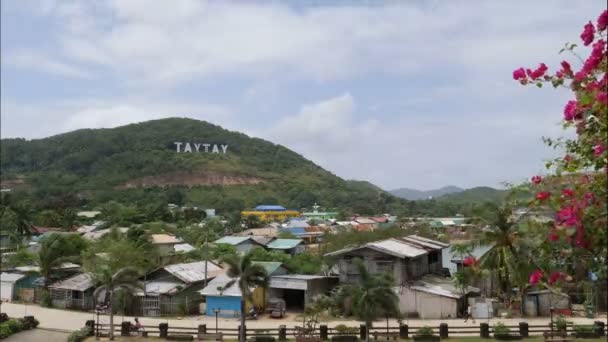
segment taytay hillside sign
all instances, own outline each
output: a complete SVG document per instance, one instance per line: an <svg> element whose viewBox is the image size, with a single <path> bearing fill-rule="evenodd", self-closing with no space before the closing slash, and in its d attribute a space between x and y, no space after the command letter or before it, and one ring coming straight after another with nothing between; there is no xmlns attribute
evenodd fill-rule
<svg viewBox="0 0 608 342"><path fill-rule="evenodd" d="M178 142L174 142L176 149L176 153L192 153L196 152L203 153L217 153L217 154L221 153L226 154L228 149L228 145L203 143Z"/></svg>

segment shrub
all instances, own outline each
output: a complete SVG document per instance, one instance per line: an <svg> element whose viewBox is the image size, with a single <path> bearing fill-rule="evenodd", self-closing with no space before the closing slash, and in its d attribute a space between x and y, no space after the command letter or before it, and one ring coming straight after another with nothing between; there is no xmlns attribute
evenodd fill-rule
<svg viewBox="0 0 608 342"><path fill-rule="evenodd" d="M71 333L68 337L67 342L81 342L88 338L90 334L90 328L88 327L84 327Z"/></svg>
<svg viewBox="0 0 608 342"><path fill-rule="evenodd" d="M50 295L48 291L44 290L42 290L40 294L40 305L43 307L48 307L48 308L52 307L52 300Z"/></svg>
<svg viewBox="0 0 608 342"><path fill-rule="evenodd" d="M497 322L497 323L493 325L493 329L494 335L509 335L511 331L510 330L505 324L501 322Z"/></svg>
<svg viewBox="0 0 608 342"><path fill-rule="evenodd" d="M10 320L4 323L5 324L6 324L11 332L11 334L14 334L23 330L24 330L24 325L22 321L17 319L10 319Z"/></svg>
<svg viewBox="0 0 608 342"><path fill-rule="evenodd" d="M341 324L334 327L334 328L338 334L345 334L343 335L350 334L357 334L358 330L358 328L354 327L349 327L343 324Z"/></svg>
<svg viewBox="0 0 608 342"><path fill-rule="evenodd" d="M11 335L12 334L10 329L7 324L2 323L4 324L0 324L0 339L3 339Z"/></svg>
<svg viewBox="0 0 608 342"><path fill-rule="evenodd" d="M561 331L566 331L569 324L571 324L572 323L568 321L563 317L565 316L559 316L553 323L556 330Z"/></svg>
<svg viewBox="0 0 608 342"><path fill-rule="evenodd" d="M574 330L576 334L584 334L595 333L595 325L574 325Z"/></svg>
<svg viewBox="0 0 608 342"><path fill-rule="evenodd" d="M416 333L417 336L432 336L434 333L433 329L431 327L427 326L424 326L420 328L419 327Z"/></svg>

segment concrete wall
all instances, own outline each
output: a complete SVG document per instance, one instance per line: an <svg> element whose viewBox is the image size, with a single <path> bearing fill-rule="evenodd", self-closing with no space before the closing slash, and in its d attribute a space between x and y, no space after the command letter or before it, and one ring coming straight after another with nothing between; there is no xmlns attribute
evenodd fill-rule
<svg viewBox="0 0 608 342"><path fill-rule="evenodd" d="M213 311L214 308L218 308L221 310L218 314L219 317L225 317L230 318L235 317L239 317L240 313L240 297L220 296L207 296L206 301L206 310L207 316L213 317L216 315Z"/></svg>
<svg viewBox="0 0 608 342"><path fill-rule="evenodd" d="M412 290L406 287L401 287L396 289L399 299L399 307L402 314L409 316L416 315L423 319L439 319L456 318L457 316L458 301L455 299L418 291Z"/></svg>
<svg viewBox="0 0 608 342"><path fill-rule="evenodd" d="M404 277L405 267L402 259L373 250L366 248L344 254L339 261L338 265L340 277L340 282L351 283L355 283L359 281L358 272L357 268L354 262L355 257L361 259L370 273L380 273L381 271L379 265L383 262L392 262L393 276L395 280L396 284L402 284L406 279Z"/></svg>

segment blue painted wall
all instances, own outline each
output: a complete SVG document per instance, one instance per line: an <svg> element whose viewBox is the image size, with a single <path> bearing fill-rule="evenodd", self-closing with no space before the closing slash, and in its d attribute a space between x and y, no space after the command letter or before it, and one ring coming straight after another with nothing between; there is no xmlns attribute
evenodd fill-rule
<svg viewBox="0 0 608 342"><path fill-rule="evenodd" d="M216 316L212 309L220 309L219 317L228 317L228 318L240 316L240 297L224 296L206 296L206 307L207 315L211 317Z"/></svg>

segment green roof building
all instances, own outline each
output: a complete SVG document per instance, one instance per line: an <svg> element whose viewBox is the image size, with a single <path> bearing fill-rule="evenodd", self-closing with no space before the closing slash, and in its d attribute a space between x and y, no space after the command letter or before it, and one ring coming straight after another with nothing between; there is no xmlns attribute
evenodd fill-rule
<svg viewBox="0 0 608 342"><path fill-rule="evenodd" d="M301 215L307 219L312 220L314 219L317 220L335 220L338 214L337 212L322 212L318 211L319 207L316 203L315 203L313 207L313 212L305 212Z"/></svg>

